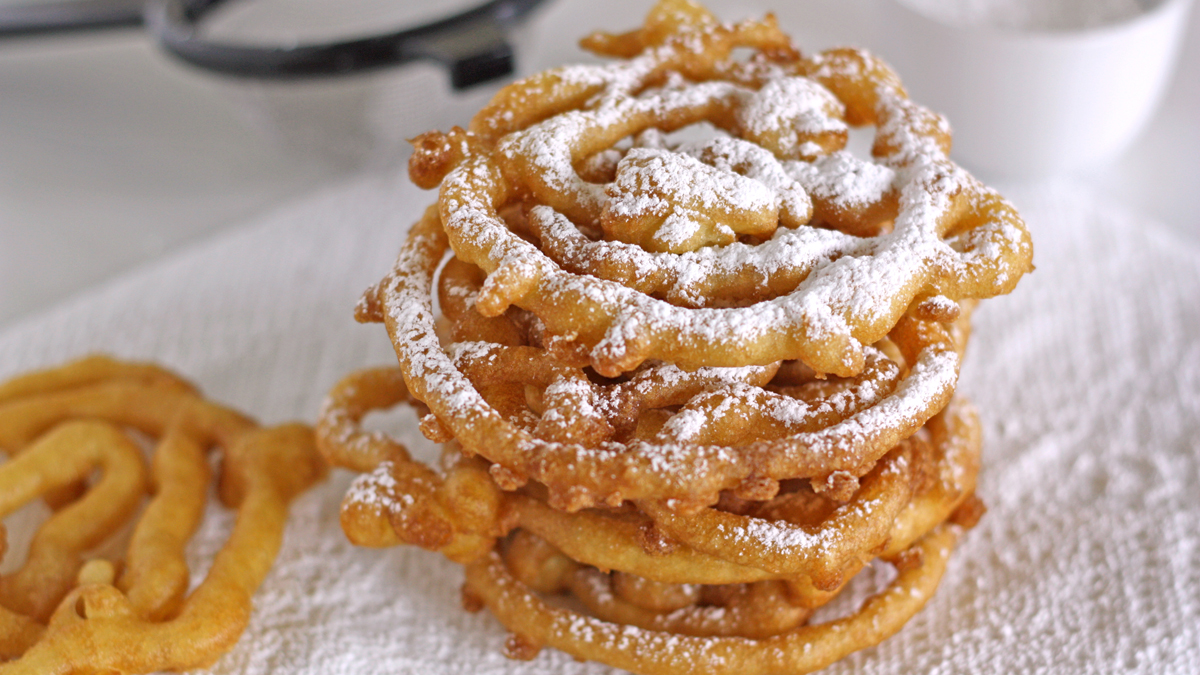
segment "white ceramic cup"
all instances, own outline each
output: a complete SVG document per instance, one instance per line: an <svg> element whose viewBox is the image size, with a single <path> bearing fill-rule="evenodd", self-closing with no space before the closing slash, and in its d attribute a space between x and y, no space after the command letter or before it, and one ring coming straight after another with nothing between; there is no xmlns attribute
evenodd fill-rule
<svg viewBox="0 0 1200 675"><path fill-rule="evenodd" d="M1112 159L1132 142L1152 116L1170 80L1177 59L1192 0L1148 0L1145 12L1119 23L1077 30L1045 30L952 24L914 10L899 0L879 0L876 51L897 70L912 98L947 116L954 131L954 156L970 168L1004 178L1035 178L1069 171Z"/></svg>

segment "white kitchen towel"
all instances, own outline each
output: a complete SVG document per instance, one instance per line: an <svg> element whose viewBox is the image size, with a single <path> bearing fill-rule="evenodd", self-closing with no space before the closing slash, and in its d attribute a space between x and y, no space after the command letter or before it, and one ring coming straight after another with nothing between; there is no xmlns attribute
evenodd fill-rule
<svg viewBox="0 0 1200 675"><path fill-rule="evenodd" d="M899 635L828 669L832 673L1097 673L1194 674L1200 666L1200 307L1200 253L1135 213L1124 213L1074 185L1060 184L1009 191L1034 233L1037 269L1009 296L982 303L959 389L976 402L985 422L985 462L979 493L990 509L978 527L966 535L934 600ZM340 376L358 367L393 361L382 327L356 325L350 314L360 291L385 273L408 225L431 199L398 176L373 175L305 199L261 220L75 298L0 334L0 377L94 351L160 361L196 380L209 395L270 422L313 419L325 392ZM255 599L255 614L243 640L210 671L239 675L450 673L598 673L610 670L548 649L532 662L510 662L500 655L505 632L487 613L465 614L459 606L460 569L437 555L415 549L367 550L350 547L339 530L337 508L351 475L341 471L296 504L277 565ZM216 549L230 525L228 514L216 507L191 550L197 562Z"/></svg>

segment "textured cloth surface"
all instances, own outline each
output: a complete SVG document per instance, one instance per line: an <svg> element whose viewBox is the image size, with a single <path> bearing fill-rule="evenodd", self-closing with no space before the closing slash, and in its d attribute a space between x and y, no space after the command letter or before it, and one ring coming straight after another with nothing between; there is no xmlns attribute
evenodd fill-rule
<svg viewBox="0 0 1200 675"><path fill-rule="evenodd" d="M1154 223L1104 204L1075 186L1063 185L1008 191L1034 232L1036 269L1010 296L982 303L959 389L975 402L985 421L985 462L979 493L991 509L977 528L966 535L935 598L899 635L828 669L829 673L1194 673L1200 658L1200 340L1200 252L1164 234ZM385 273L408 225L431 199L396 176L375 175L313 196L223 237L147 267L9 329L0 336L0 377L95 351L162 362L196 381L208 395L266 421L313 420L326 390L350 369L394 361L382 326L358 326L350 316L358 293ZM337 507L351 476L341 471L296 504L277 565L255 599L256 611L244 639L210 671L219 674L598 673L610 671L547 649L533 663L507 661L500 653L505 632L487 613L465 614L459 606L460 568L437 555L415 549L365 550L349 546L338 527ZM232 522L215 506L191 550L198 562L219 547ZM419 439L411 421L395 416L383 421L410 439ZM14 522L14 544L29 523Z"/></svg>

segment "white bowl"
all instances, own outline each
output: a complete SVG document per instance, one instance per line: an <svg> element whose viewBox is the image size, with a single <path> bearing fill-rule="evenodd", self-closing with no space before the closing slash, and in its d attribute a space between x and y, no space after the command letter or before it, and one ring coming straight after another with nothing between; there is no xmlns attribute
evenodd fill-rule
<svg viewBox="0 0 1200 675"><path fill-rule="evenodd" d="M1145 0L1146 10L1118 23L1075 29L953 24L951 17L933 17L896 0L880 0L875 50L898 71L912 98L947 116L954 131L954 156L968 167L994 176L1031 178L1069 171L1109 160L1128 147L1153 114L1172 75L1192 0Z"/></svg>

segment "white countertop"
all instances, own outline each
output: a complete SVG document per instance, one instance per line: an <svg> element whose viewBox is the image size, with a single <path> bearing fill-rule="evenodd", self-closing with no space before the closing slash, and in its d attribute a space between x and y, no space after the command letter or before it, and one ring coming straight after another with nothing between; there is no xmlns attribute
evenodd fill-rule
<svg viewBox="0 0 1200 675"><path fill-rule="evenodd" d="M0 328L139 265L230 228L322 186L343 181L353 172L343 161L299 148L266 132L281 96L203 73L170 59L139 31L0 41ZM1200 243L1200 124L1200 12L1193 12L1181 63L1163 107L1134 147L1108 164L1064 180L1082 183L1133 211L1142 212L1187 239ZM591 3L578 0L549 0L528 34L538 38L522 51L521 73L582 57L573 42L592 26L618 31L638 24L649 0ZM845 43L870 44L873 0L817 0L777 11L784 26L805 50ZM384 101L385 124L397 124L388 137L403 160L402 135L462 120L487 94L486 90L451 102L441 73L420 65L403 76L422 78L434 102ZM734 0L709 3L726 19L755 14L780 3Z"/></svg>

